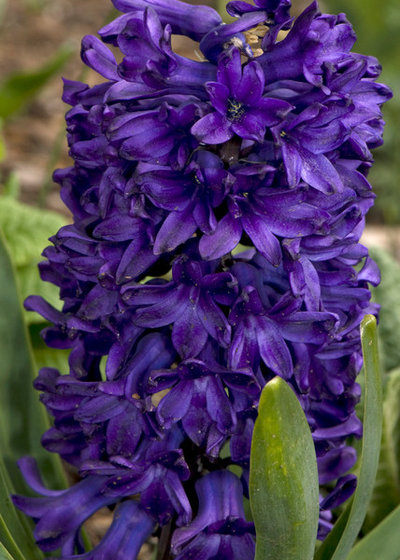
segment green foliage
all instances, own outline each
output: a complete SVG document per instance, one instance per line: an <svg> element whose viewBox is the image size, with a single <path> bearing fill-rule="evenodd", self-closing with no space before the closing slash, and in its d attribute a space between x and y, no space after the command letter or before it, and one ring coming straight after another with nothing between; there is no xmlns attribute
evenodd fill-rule
<svg viewBox="0 0 400 560"><path fill-rule="evenodd" d="M394 509L400 504L400 406L400 346L399 342L400 322L400 265L388 252L374 247L369 252L381 269L382 281L380 285L373 289L373 297L381 306L379 332L379 338L382 368L386 373L385 377L384 420L378 471L371 500L363 529L364 534L368 533Z"/></svg>
<svg viewBox="0 0 400 560"><path fill-rule="evenodd" d="M365 523L363 529L364 533L368 533L379 523L393 510L400 504L400 388L400 368L390 373L385 393L384 405L384 420L379 465L377 476Z"/></svg>
<svg viewBox="0 0 400 560"><path fill-rule="evenodd" d="M40 444L40 436L49 426L48 418L43 407L32 389L32 381L34 376L32 356L17 288L15 275L4 237L0 229L0 354L1 358L0 381L2 389L0 393L0 538L0 553L4 559L14 558L16 560L38 560L43 557L34 541L31 528L26 518L15 509L9 497L14 493L26 493L27 488L16 467L16 461L22 456L30 454L36 458L46 481L53 487L59 488L65 485L65 478L58 458L44 451Z"/></svg>
<svg viewBox="0 0 400 560"><path fill-rule="evenodd" d="M56 232L62 226L66 224L66 218L54 212L38 209L19 202L12 197L3 195L0 199L0 224L11 252L19 283L22 298L25 299L30 294L42 295L55 307L60 308L60 301L58 295L58 288L52 284L41 281L37 267L38 263L41 259L41 253L48 244L48 238ZM24 316L27 323L42 323L43 319L38 314L24 311Z"/></svg>
<svg viewBox="0 0 400 560"><path fill-rule="evenodd" d="M5 142L3 134L3 123L1 118L0 121L0 163L5 159L6 153L6 149ZM0 1L0 18L1 16L1 0Z"/></svg>
<svg viewBox="0 0 400 560"><path fill-rule="evenodd" d="M400 556L400 534L399 530L400 524L400 505L388 516L370 533L355 546L350 553L347 560L399 560Z"/></svg>
<svg viewBox="0 0 400 560"><path fill-rule="evenodd" d="M357 487L353 498L346 508L330 533L316 553L316 560L346 560L361 528L368 508L378 467L380 443L381 439L383 415L382 404L382 384L379 363L375 316L367 315L362 322L361 333L364 361L365 383L364 412L364 429Z"/></svg>
<svg viewBox="0 0 400 560"><path fill-rule="evenodd" d="M2 362L2 367L0 371L2 391L0 393L0 431L2 455L7 469L11 467L10 474L13 481L18 485L17 490L21 491L26 486L20 487L20 479L17 475L14 462L23 455L29 454L35 456L43 470L45 479L58 488L63 484L64 478L60 470L59 461L52 455L43 450L40 444L40 438L42 433L49 428L49 422L44 408L39 402L37 395L32 389L32 382L36 374L33 363L29 340L23 319L21 305L18 294L15 275L4 238L1 234L0 241L0 351Z"/></svg>
<svg viewBox="0 0 400 560"><path fill-rule="evenodd" d="M259 406L259 414L255 424L252 444L250 466L250 501L257 534L256 560L311 560L313 556L318 526L319 507L318 502L318 476L314 445L306 418L299 402L291 388L281 378L276 377L265 386L262 393Z"/></svg>
<svg viewBox="0 0 400 560"><path fill-rule="evenodd" d="M52 77L58 75L60 71L73 52L71 47L63 46L52 59L40 68L32 72L15 73L7 77L0 86L0 118L7 118L16 113L25 106Z"/></svg>
<svg viewBox="0 0 400 560"><path fill-rule="evenodd" d="M399 342L400 324L400 265L388 252L381 249L373 248L369 250L371 257L376 261L381 270L382 280L380 285L372 290L374 300L378 302L381 306L379 329L379 338L383 371L387 372L400 366L400 346Z"/></svg>

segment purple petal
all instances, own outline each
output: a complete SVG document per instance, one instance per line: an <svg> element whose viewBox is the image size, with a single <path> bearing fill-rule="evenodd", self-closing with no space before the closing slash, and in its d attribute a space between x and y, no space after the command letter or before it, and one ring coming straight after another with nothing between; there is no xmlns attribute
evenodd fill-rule
<svg viewBox="0 0 400 560"><path fill-rule="evenodd" d="M155 525L154 521L138 503L133 500L127 500L118 505L114 513L112 523L100 543L90 551L84 554L68 556L63 555L64 560L82 559L83 560L104 560L108 558L113 558L113 560L125 560L130 557L135 559L141 547L152 533Z"/></svg>
<svg viewBox="0 0 400 560"><path fill-rule="evenodd" d="M218 223L214 232L209 235L203 235L200 240L199 247L200 254L204 259L211 260L218 258L227 254L236 247L240 240L242 233L242 226L240 220L233 217L229 214L226 214Z"/></svg>
<svg viewBox="0 0 400 560"><path fill-rule="evenodd" d="M181 212L172 212L167 216L156 237L153 250L155 255L157 255L174 250L179 245L188 240L197 231L197 225L192 213L191 207Z"/></svg>
<svg viewBox="0 0 400 560"><path fill-rule="evenodd" d="M339 175L332 163L322 154L315 154L298 145L297 149L301 158L302 165L301 176L306 183L325 194L330 194L343 191L344 187Z"/></svg>
<svg viewBox="0 0 400 560"><path fill-rule="evenodd" d="M231 329L229 324L223 312L213 300L209 294L206 292L201 295L198 304L198 308L197 312L202 323L207 332L224 347L228 346L230 341Z"/></svg>
<svg viewBox="0 0 400 560"><path fill-rule="evenodd" d="M285 167L289 187L296 187L299 183L301 178L302 166L302 160L296 147L289 142L284 142L282 145L282 155Z"/></svg>
<svg viewBox="0 0 400 560"><path fill-rule="evenodd" d="M267 221L263 217L249 213L242 216L242 223L244 229L253 242L255 246L268 261L276 267L280 264L282 256L280 244L278 240L269 230Z"/></svg>
<svg viewBox="0 0 400 560"><path fill-rule="evenodd" d="M136 325L153 328L170 324L177 320L181 314L185 312L186 308L186 301L181 297L177 291L172 291L166 293L164 298L159 302L144 308L138 309L134 322Z"/></svg>
<svg viewBox="0 0 400 560"><path fill-rule="evenodd" d="M229 92L228 88L224 85L218 82L208 82L206 85L206 89L210 97L211 102L213 106L220 114L225 115L227 111L228 103Z"/></svg>
<svg viewBox="0 0 400 560"><path fill-rule="evenodd" d="M258 142L262 142L265 134L265 126L259 118L255 115L251 114L251 112L246 112L239 121L232 121L232 130L240 137L245 139L254 140Z"/></svg>
<svg viewBox="0 0 400 560"><path fill-rule="evenodd" d="M172 339L174 346L183 359L196 357L204 347L207 341L207 332L199 318L196 307L188 303L183 313L175 321L172 332Z"/></svg>
<svg viewBox="0 0 400 560"><path fill-rule="evenodd" d="M256 105L259 101L263 93L265 81L264 73L260 65L255 61L253 61L243 67L243 76L236 90L233 90L235 94L235 99L249 106Z"/></svg>
<svg viewBox="0 0 400 560"><path fill-rule="evenodd" d="M118 81L119 77L117 71L117 63L114 56L108 48L97 38L87 34L82 40L82 44L81 55L82 59L86 64L104 77L110 80Z"/></svg>
<svg viewBox="0 0 400 560"><path fill-rule="evenodd" d="M191 404L191 400L193 391L193 383L190 379L189 381L182 381L175 387L171 389L163 399L162 399L157 408L157 418L162 425L168 429L175 423L182 419L186 414Z"/></svg>
<svg viewBox="0 0 400 560"><path fill-rule="evenodd" d="M210 377L208 380L206 394L207 410L211 417L217 424L218 429L223 433L230 434L236 422L234 411L221 382L217 377L215 378Z"/></svg>
<svg viewBox="0 0 400 560"><path fill-rule="evenodd" d="M277 327L272 321L265 317L257 317L253 319L256 324L254 331L255 331L258 345L261 357L265 364L275 373L287 380L293 374L293 366L291 356L288 348L282 335Z"/></svg>
<svg viewBox="0 0 400 560"><path fill-rule="evenodd" d="M201 142L209 144L220 144L226 142L233 136L233 132L231 129L231 124L226 117L216 112L207 114L193 125L190 132Z"/></svg>

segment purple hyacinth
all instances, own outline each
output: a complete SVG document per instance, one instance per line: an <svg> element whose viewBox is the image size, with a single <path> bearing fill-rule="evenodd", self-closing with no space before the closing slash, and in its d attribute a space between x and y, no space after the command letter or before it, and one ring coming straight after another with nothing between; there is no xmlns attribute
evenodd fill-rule
<svg viewBox="0 0 400 560"><path fill-rule="evenodd" d="M315 1L294 21L289 15L290 0L231 1L226 8L237 20L226 25L212 8L187 4L178 0L112 0L122 15L99 31L100 38L85 36L82 45L82 60L106 79L94 86L66 80L63 98L71 107L66 116L72 166L55 172L63 200L75 219L52 238L40 268L42 279L59 286L64 308L59 312L38 296L30 296L25 305L53 323L42 334L49 347L70 349L69 372L43 368L34 384L55 423L41 439L45 448L60 455L81 478L71 489L57 492L44 488L34 462L25 458L19 464L29 485L42 497L14 497L17 506L36 521L35 538L45 552L61 548L61 558L117 558L134 560L143 542L152 534L161 538L165 558L204 560L253 560L255 545L254 525L244 517L243 499L248 497L250 446L260 392L267 381L279 374L292 386L307 416L315 445L321 489L319 538L323 539L332 527L332 511L353 493L357 478L348 472L356 461L356 451L346 442L349 436L361 437L363 427L354 410L361 394L356 379L362 364L359 325L365 313L377 314L377 306L370 302L369 284L379 284L379 270L359 241L374 195L366 177L372 162L371 150L382 143L381 105L392 96L387 87L375 82L380 70L377 60L351 51L356 36L344 15L321 14ZM80 535L81 525L102 506L114 511L114 520L102 541L92 552L84 552ZM204 60L190 60L172 51L171 34L182 34L198 42ZM117 59L106 44L120 49ZM278 34L281 29L289 30L282 41Z"/></svg>

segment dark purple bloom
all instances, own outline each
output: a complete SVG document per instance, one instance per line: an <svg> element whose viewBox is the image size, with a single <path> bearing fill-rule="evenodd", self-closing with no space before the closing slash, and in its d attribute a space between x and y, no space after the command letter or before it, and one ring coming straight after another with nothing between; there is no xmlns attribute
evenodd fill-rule
<svg viewBox="0 0 400 560"><path fill-rule="evenodd" d="M233 176L224 169L222 161L213 153L203 150L198 150L194 155L193 159L183 172L173 171L168 167L153 166L149 165L143 166L137 180L141 192L145 193L155 206L168 211L166 218L158 232L154 245L154 254L160 254L167 250L172 250L192 236L198 228L203 232L208 234L216 229L216 220L213 210L221 204L234 180Z"/></svg>
<svg viewBox="0 0 400 560"><path fill-rule="evenodd" d="M199 245L200 252L203 257L209 259L221 257L234 249L240 241L244 231L248 236L256 248L271 264L278 265L281 261L282 256L281 245L277 237L303 237L316 233L323 232L325 222L329 219L327 212L308 201L308 191L301 189L285 189L272 187L276 168L266 165L248 165L232 168L235 180L230 193L227 198L228 212L218 223L212 232L208 232L201 239ZM292 220L282 221L282 211L290 213Z"/></svg>
<svg viewBox="0 0 400 560"><path fill-rule="evenodd" d="M120 156L129 161L134 161L138 159L160 165L171 165L175 167L182 168L186 162L191 152L197 147L198 143L194 137L189 134L190 127L202 113L200 106L192 103L184 104L180 108L175 108L163 102L156 110L134 113L128 113L114 119L107 132L112 145L118 146Z"/></svg>
<svg viewBox="0 0 400 560"><path fill-rule="evenodd" d="M208 82L206 86L213 107L216 111L208 114L195 123L191 131L201 142L211 144L220 144L229 140L236 134L242 138L262 142L265 132L266 126L272 126L279 123L293 107L285 101L267 97L263 97L265 78L261 68L256 61L252 61L242 68L241 64L240 51L235 48L220 57L217 76L219 82Z"/></svg>
<svg viewBox="0 0 400 560"><path fill-rule="evenodd" d="M100 30L100 39L87 35L82 42L82 60L106 79L94 87L66 80L63 98L71 107L66 116L68 140L73 166L55 173L63 201L73 214L73 222L52 237L39 270L43 279L59 286L63 308L59 311L37 296L28 297L25 305L53 323L42 332L48 346L71 349L67 372L44 367L34 384L54 421L42 439L43 446L71 464L81 479L67 491L44 489L33 461L23 458L20 466L29 485L43 497L14 497L15 504L36 521L35 538L45 552L61 548L61 558L136 558L142 542L152 533L171 543L170 555L177 560L253 560L255 547L254 527L244 518L243 497L248 497L250 449L260 390L271 377L281 374L293 388L306 414L315 446L321 488L319 538L327 536L334 520L331 511L351 496L357 479L347 473L355 464L356 452L348 443L349 436L361 437L363 427L354 410L361 394L356 379L362 365L359 325L365 313L378 314L378 305L371 303L369 285L379 284L379 271L359 242L374 195L366 177L372 162L371 150L382 143L381 105L392 96L387 87L375 82L381 69L376 59L351 52L355 35L345 17L321 14L315 1L293 22L289 15L290 0L233 0L227 8L238 20L226 25L213 9L173 0L112 0L123 14ZM84 553L79 533L84 521L102 507L114 509L114 519L104 538L91 552ZM171 34L182 34L198 42L204 60L195 61L173 52ZM240 480L227 467L241 468ZM281 29L290 30L282 41L279 35ZM116 57L107 44L123 54Z"/></svg>
<svg viewBox="0 0 400 560"><path fill-rule="evenodd" d="M46 497L40 498L34 498L18 496L13 497L14 504L37 521L34 536L40 547L46 552L61 547L63 555L73 554L76 544L82 550L82 546L79 535L79 531L84 521L100 508L116 502L115 497L105 496L100 490L105 481L104 477L88 477L69 489L60 491L52 491L44 487L35 462L29 458L20 459L19 466L27 481L33 489Z"/></svg>
<svg viewBox="0 0 400 560"><path fill-rule="evenodd" d="M237 292L237 285L233 276L227 272L213 273L214 263L209 264L188 260L185 255L174 263L172 274L173 278L171 282L160 284L149 283L144 285L126 285L123 290L123 298L126 303L137 307L135 323L148 328L153 328L173 324L172 335L173 344L183 359L196 357L205 345L209 336L218 341L223 347L227 347L230 341L231 330L228 321L218 304L230 305L234 299Z"/></svg>
<svg viewBox="0 0 400 560"><path fill-rule="evenodd" d="M254 525L246 521L242 503L242 487L240 482L233 473L226 471L216 471L206 475L196 483L196 489L199 501L199 510L197 516L189 526L176 531L172 541L172 550L177 553L176 560L184 560L189 557L195 560L205 560L217 558L223 560L239 560L253 557L255 550L254 536Z"/></svg>
<svg viewBox="0 0 400 560"><path fill-rule="evenodd" d="M243 393L253 398L259 394L260 387L251 369L234 370L223 368L217 364L210 367L200 360L187 360L175 369L169 370L157 370L152 373L149 379L149 388L151 392L158 392L167 389L171 389L162 399L157 408L157 418L161 426L168 429L176 422L181 421L183 429L191 440L201 447L205 446L208 453L214 456L215 434L230 435L235 431L236 421L236 415L234 407L234 396L236 392ZM220 436L219 443L224 440ZM198 410L204 411L199 414Z"/></svg>
<svg viewBox="0 0 400 560"><path fill-rule="evenodd" d="M114 514L113 521L99 545L95 547L90 551L83 554L67 556L62 556L66 560L71 560L75 558L86 560L96 560L110 558L117 560L125 560L128 558L136 558L139 552L141 547L154 530L155 523L139 505L133 500L123 502L117 506Z"/></svg>

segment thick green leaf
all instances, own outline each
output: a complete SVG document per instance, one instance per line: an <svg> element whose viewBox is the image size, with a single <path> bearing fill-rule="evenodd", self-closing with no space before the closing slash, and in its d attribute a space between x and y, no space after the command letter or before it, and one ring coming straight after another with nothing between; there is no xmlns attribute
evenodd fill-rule
<svg viewBox="0 0 400 560"><path fill-rule="evenodd" d="M400 505L388 516L372 531L355 546L350 553L347 560L399 560L400 556Z"/></svg>
<svg viewBox="0 0 400 560"><path fill-rule="evenodd" d="M363 532L367 533L380 523L386 516L400 504L400 388L400 368L390 373L388 376L383 407L384 416L381 449L377 476L365 523L363 527Z"/></svg>
<svg viewBox="0 0 400 560"><path fill-rule="evenodd" d="M365 383L364 412L364 430L357 488L353 498L332 530L319 549L316 554L316 560L346 560L360 530L366 514L371 496L378 466L383 414L382 409L382 386L379 363L375 316L367 315L362 322L361 331L362 344L364 359Z"/></svg>
<svg viewBox="0 0 400 560"><path fill-rule="evenodd" d="M59 460L53 455L46 452L40 445L40 438L44 431L49 428L49 422L44 407L39 403L38 396L32 388L32 381L34 377L32 358L26 329L22 316L22 310L17 290L13 268L9 256L4 238L0 234L0 352L1 360L0 381L2 389L0 393L0 446L5 464L18 492L25 492L25 487L18 476L15 461L23 455L33 455L38 461L46 481L54 487L62 487L65 481Z"/></svg>
<svg viewBox="0 0 400 560"><path fill-rule="evenodd" d="M70 47L62 47L56 54L53 59L40 68L33 72L16 73L8 77L0 86L0 117L6 118L17 112L33 98L38 92L48 81L52 77L58 74L74 50Z"/></svg>
<svg viewBox="0 0 400 560"><path fill-rule="evenodd" d="M57 213L32 207L22 203L9 196L2 196L0 200L0 224L9 247L16 269L22 300L32 294L41 295L55 307L60 309L61 303L58 296L58 288L52 284L41 281L37 265L40 260L43 249L49 244L48 239L57 232L59 228L67 223L65 218ZM36 313L24 311L24 316L27 323L40 323L44 320Z"/></svg>
<svg viewBox="0 0 400 560"><path fill-rule="evenodd" d="M276 377L265 386L262 393L252 441L250 467L250 501L257 534L256 560L310 560L313 556L318 527L319 507L318 502L319 492L317 466L314 446L309 426L300 404L292 389L280 377Z"/></svg>

